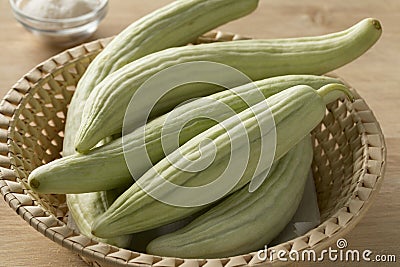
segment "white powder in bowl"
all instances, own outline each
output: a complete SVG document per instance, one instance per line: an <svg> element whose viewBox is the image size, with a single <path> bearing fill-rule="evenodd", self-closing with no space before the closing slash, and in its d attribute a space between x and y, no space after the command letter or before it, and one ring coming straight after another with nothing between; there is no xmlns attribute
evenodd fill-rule
<svg viewBox="0 0 400 267"><path fill-rule="evenodd" d="M21 8L24 13L30 16L40 18L56 19L71 18L80 16L90 12L95 9L99 2L98 0L31 0L21 7Z"/></svg>

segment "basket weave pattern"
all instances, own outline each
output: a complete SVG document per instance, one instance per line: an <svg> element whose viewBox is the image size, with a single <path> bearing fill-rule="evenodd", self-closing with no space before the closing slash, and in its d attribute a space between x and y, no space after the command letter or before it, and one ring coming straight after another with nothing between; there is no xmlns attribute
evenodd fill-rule
<svg viewBox="0 0 400 267"><path fill-rule="evenodd" d="M78 233L66 225L66 215L68 210L64 195L38 195L26 188L28 174L35 168L61 156L64 124L68 106L78 81L91 61L111 39L109 38L96 41L68 50L40 64L15 84L2 101L0 107L0 191L9 205L34 228L50 239L79 254L91 266L146 266L150 265L170 267L203 266L227 266L264 265L257 256L256 252L230 258L220 259L189 260L154 256L122 249L94 241ZM383 136L380 127L373 114L363 99L352 89L356 99L353 103L343 100L328 105L324 120L312 133L314 144L314 159L312 168L316 185L322 224L304 235L295 239L271 248L275 250L297 250L312 249L319 251L331 244L355 226L372 202L382 183L386 159L386 150ZM213 32L199 38L197 43L245 39L238 35ZM281 264L275 259L270 265Z"/></svg>

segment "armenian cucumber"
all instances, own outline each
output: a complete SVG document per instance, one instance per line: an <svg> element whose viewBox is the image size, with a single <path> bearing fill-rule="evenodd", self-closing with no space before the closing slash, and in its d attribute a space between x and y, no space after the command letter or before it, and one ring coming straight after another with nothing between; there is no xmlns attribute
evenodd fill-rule
<svg viewBox="0 0 400 267"><path fill-rule="evenodd" d="M101 53L96 56L80 79L71 101L67 116L64 143L64 147L74 147L76 132L80 126L82 114L86 101L90 94L100 82L113 72L121 68L130 62L157 51L172 47L185 45L196 40L201 35L221 25L244 16L250 13L256 9L259 0L186 0L182 1L175 1L170 4L158 9L133 23L115 37L105 48Z"/></svg>
<svg viewBox="0 0 400 267"><path fill-rule="evenodd" d="M107 239L98 238L91 234L91 225L94 220L100 215L104 213L109 207L114 200L122 193L121 190L111 190L106 192L97 192L82 194L71 194L67 195L67 204L75 225L76 225L80 233L84 235L94 239L100 242L106 243L120 247L125 248L129 247L131 242L131 235L126 235L118 236Z"/></svg>
<svg viewBox="0 0 400 267"><path fill-rule="evenodd" d="M259 164L259 156L263 153L272 153L270 146L262 146L261 137L270 142L272 138L276 138L276 146L273 160L277 161L314 129L325 115L326 103L336 100L339 96L352 95L345 86L338 84L328 84L317 90L305 85L295 86L278 93L230 118L212 127L191 139L147 171L143 176L117 199L104 214L98 217L93 223L92 233L99 237L109 237L142 231L160 226L186 217L206 207L213 202L209 199L227 189L226 184L214 186L212 190L201 195L185 194L178 194L176 187L167 187L165 181L179 186L190 187L201 187L217 180L225 170L231 159L232 155L245 155L247 147L243 137L247 136L249 144L249 158L243 159L247 164L243 173L241 170L242 166L233 166L235 174L240 174L238 182L233 185L228 193L236 191L271 166L262 160ZM198 161L192 161L200 156L206 159L212 158L213 162L204 169L197 171L186 171L197 168ZM171 198L179 198L180 206L168 204ZM270 116L270 111L276 126L269 129ZM244 143L238 148L233 147L233 142L239 140ZM246 130L238 132L238 119ZM161 199L156 199L150 193L160 193ZM268 129L260 130L267 123ZM264 107L267 102L269 110ZM204 145L205 140L209 141Z"/></svg>
<svg viewBox="0 0 400 267"><path fill-rule="evenodd" d="M353 60L364 53L377 41L381 34L381 26L377 20L369 18L364 20L344 31L321 36L272 40L245 40L195 45L168 49L148 55L127 65L110 75L97 85L87 100L82 117L82 122L76 138L75 149L82 153L86 153L105 137L122 132L124 117L132 97L141 85L154 75L173 66L185 63L210 61L227 65L243 73L253 80L258 80L275 76L291 74L323 74L333 70ZM141 100L140 107L129 113L130 121L133 125L147 118L146 109L155 105L152 116L163 114L185 100L214 93L223 90L221 86L192 83L180 86L167 93L157 104L145 97ZM148 96L156 93L159 88L163 88L165 81L163 81L146 92ZM228 75L226 82L232 82L232 77ZM220 83L225 82L222 77Z"/></svg>
<svg viewBox="0 0 400 267"><path fill-rule="evenodd" d="M176 1L151 13L132 24L114 38L102 52L96 56L80 80L69 106L64 134L63 149L63 156L73 155L75 151L74 145L76 135L80 125L83 109L89 95L97 84L101 82L106 76L134 60L146 55L169 47L185 45L193 41L200 35L220 25L248 14L257 7L258 0L187 0L183 1ZM89 208L101 205L107 208L107 204L102 200L116 196L114 192L97 192L92 194L66 195L67 202L72 204L69 208L79 226L83 226L80 232L87 233L85 225L90 225L94 217L89 214L100 214L101 210L93 210ZM115 244L124 244L124 238L120 237L109 242ZM125 236L125 240L130 238Z"/></svg>
<svg viewBox="0 0 400 267"><path fill-rule="evenodd" d="M237 113L243 111L250 105L255 104L270 96L293 86L300 84L318 88L331 83L341 83L336 79L324 76L304 75L288 75L270 78L241 86L232 90L225 90L206 97L209 101L203 98L191 102L181 106L169 113L155 119L146 124L144 131L146 135L146 148L150 161L145 159L143 155L141 139L142 129L137 130L125 136L122 144L122 138L114 140L109 143L91 150L88 154L76 154L53 161L34 170L29 176L28 182L33 190L42 193L57 193L61 194L82 193L104 190L108 190L134 183L124 157L124 152L129 154L129 158L135 160L135 180L139 177L153 165L193 137L229 117L230 113L224 112L217 106L226 105ZM174 142L173 138L179 136L179 142ZM161 133L165 139L161 140Z"/></svg>
<svg viewBox="0 0 400 267"><path fill-rule="evenodd" d="M289 222L296 211L301 200L312 162L313 150L310 136L307 136L277 162L273 165L265 181L255 192L249 192L249 188L245 186L225 199L220 203L195 219L188 225L174 232L159 237L151 241L147 247L147 253L154 255L187 258L222 258L251 252L262 248L280 233Z"/></svg>

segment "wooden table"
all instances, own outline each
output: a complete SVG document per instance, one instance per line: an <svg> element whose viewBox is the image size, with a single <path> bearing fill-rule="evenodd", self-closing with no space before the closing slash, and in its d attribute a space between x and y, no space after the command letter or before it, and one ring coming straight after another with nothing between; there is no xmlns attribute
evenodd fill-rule
<svg viewBox="0 0 400 267"><path fill-rule="evenodd" d="M398 111L400 104L400 18L400 0L353 0L336 0L324 1L310 0L302 1L280 0L260 0L260 6L256 12L247 17L219 28L223 30L257 38L291 37L322 34L344 29L366 17L376 17L382 21L384 33L379 43L363 56L352 63L335 72L353 85L366 100L375 113L384 131L388 148L388 161L384 184L376 201L363 219L346 238L351 249L369 249L375 253L395 254L399 263L400 260L400 126ZM47 239L32 228L9 208L4 201L0 201L0 266L86 266L83 262L74 254ZM13 17L7 0L0 0L0 91L1 97L24 74L40 62L59 52L60 49L43 44L19 25ZM141 0L111 0L109 13L92 39L106 37L116 34L130 23L151 11L172 1L168 0L149 1ZM381 263L376 266L400 266L396 263ZM325 262L323 266L335 266L342 264ZM362 266L362 263L349 263L348 266ZM320 262L311 266L322 266ZM298 265L309 266L309 264Z"/></svg>

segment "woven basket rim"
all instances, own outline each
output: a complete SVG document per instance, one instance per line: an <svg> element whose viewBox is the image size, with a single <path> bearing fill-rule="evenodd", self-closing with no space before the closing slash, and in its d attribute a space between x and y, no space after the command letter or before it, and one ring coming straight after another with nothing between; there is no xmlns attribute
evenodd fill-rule
<svg viewBox="0 0 400 267"><path fill-rule="evenodd" d="M258 259L256 252L222 259L184 259L169 257L162 257L131 251L95 241L72 230L37 203L24 188L13 173L12 162L13 153L9 149L10 130L18 118L19 112L35 88L46 80L54 76L67 65L86 57L97 53L106 46L113 37L108 37L80 45L62 52L39 64L21 78L9 91L4 97L0 104L0 191L8 205L33 227L47 237L74 252L88 259L114 266L188 266L226 266L263 265L267 263ZM334 243L337 239L348 233L361 219L372 204L378 193L382 183L386 165L386 145L380 125L366 103L356 91L351 88L356 97L356 102L352 104L354 109L364 116L360 118L361 125L368 126L363 131L364 142L369 142L368 138L373 138L374 142L373 146L382 150L382 156L378 163L380 167L379 172L371 188L364 187L360 183L357 187L358 196L335 214L317 227L311 230L302 236L270 248L276 251L282 249L289 251L293 249L300 251L308 249L319 251ZM200 36L197 43L248 39L238 35L216 31ZM364 150L365 164L369 163L370 152ZM271 264L280 264L279 260L274 260ZM340 79L337 75L331 75L336 77ZM342 81L350 87L347 82Z"/></svg>

